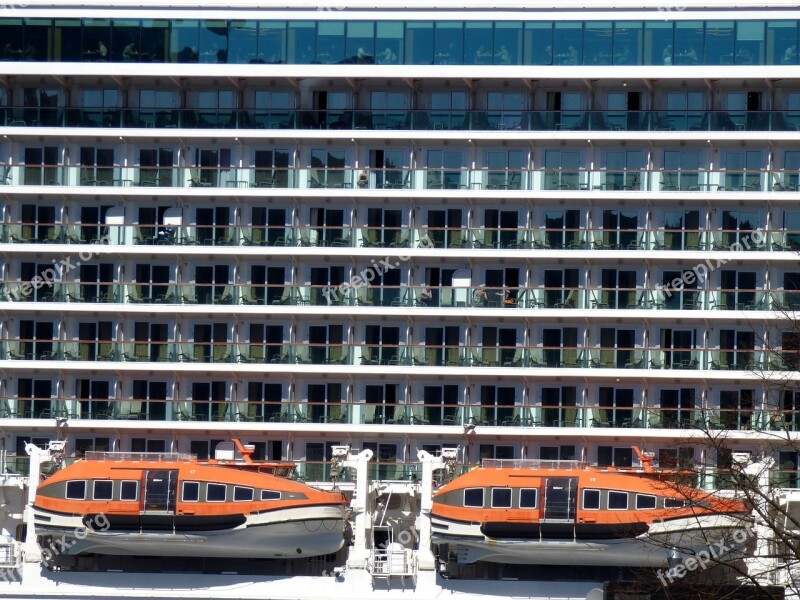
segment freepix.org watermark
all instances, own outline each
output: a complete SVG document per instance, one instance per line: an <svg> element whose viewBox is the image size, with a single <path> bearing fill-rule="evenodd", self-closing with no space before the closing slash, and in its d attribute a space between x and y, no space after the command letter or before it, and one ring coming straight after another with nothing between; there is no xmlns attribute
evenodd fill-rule
<svg viewBox="0 0 800 600"><path fill-rule="evenodd" d="M379 260L372 259L371 264L363 269L356 275L337 286L327 286L322 288L322 294L329 303L339 303L350 289L360 289L367 286L373 281L390 270L397 268L403 263L409 260L412 257L406 255L402 255L395 258L386 257ZM434 247L434 242L427 236L420 240L418 246L421 248L429 248Z"/></svg>
<svg viewBox="0 0 800 600"><path fill-rule="evenodd" d="M691 268L683 271L680 276L665 284L655 284L655 290L664 293L666 298L670 298L675 291L680 292L688 285L701 284L706 281L711 273L728 263L731 259L718 258L714 260L707 259ZM762 245L767 237L762 230L758 229L750 232L723 250L736 252L748 250Z"/></svg>
<svg viewBox="0 0 800 600"><path fill-rule="evenodd" d="M49 538L47 545L41 547L41 564L48 569L52 569L57 557L65 554L78 543L87 537L89 530L102 532L109 531L111 523L105 514L100 513L85 521L85 525L73 529L69 536L63 535L59 537ZM0 581L7 583L21 582L21 576L18 570L13 568L2 568L0 572Z"/></svg>
<svg viewBox="0 0 800 600"><path fill-rule="evenodd" d="M77 254L79 260L73 261L72 257L68 256L59 260L51 259L52 266L44 270L29 281L6 285L1 292L2 300L11 301L24 301L35 290L39 290L45 287L52 288L58 279L64 280L65 275L92 260L98 255L108 251L104 248L109 242L108 236L98 239L98 249L90 251L82 251Z"/></svg>
<svg viewBox="0 0 800 600"><path fill-rule="evenodd" d="M672 567L666 571L659 569L656 574L661 584L665 587L685 577L691 573L704 571L710 567L719 564L730 557L731 552L738 550L750 539L755 537L756 533L750 523L743 523L741 529L736 529L729 539L722 539L712 542L704 549L691 556L685 558L681 564Z"/></svg>

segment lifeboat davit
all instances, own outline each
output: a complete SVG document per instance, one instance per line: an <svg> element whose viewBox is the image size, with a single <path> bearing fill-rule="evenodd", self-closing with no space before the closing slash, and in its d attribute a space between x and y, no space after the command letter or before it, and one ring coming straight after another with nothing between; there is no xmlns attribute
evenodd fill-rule
<svg viewBox="0 0 800 600"><path fill-rule="evenodd" d="M194 456L166 455L156 458L148 454L118 453L98 453L90 458L79 460L47 478L38 488L33 513L36 532L45 548L56 538L60 553L70 555L86 554L258 558L293 558L323 555L338 551L344 544L346 500L342 493L318 490L304 483L274 474L289 472L285 463L256 463L246 455L244 461L199 461Z"/></svg>
<svg viewBox="0 0 800 600"><path fill-rule="evenodd" d="M674 566L684 557L725 548L730 553L740 553L752 533L749 527L749 508L741 501L723 498L677 483L665 473L653 471L647 461L643 470L604 469L582 465L574 461L520 461L492 460L454 479L435 492L432 509L432 540L441 562L470 563L481 561L518 564L615 566L664 568Z"/></svg>

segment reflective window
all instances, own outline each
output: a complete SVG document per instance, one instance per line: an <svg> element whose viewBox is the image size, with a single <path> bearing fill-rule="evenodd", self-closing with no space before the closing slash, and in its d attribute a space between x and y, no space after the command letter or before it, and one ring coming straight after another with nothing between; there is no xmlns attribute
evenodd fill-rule
<svg viewBox="0 0 800 600"><path fill-rule="evenodd" d="M736 31L735 56L735 64L740 65L764 64L765 40L764 21L745 21L737 23Z"/></svg>
<svg viewBox="0 0 800 600"><path fill-rule="evenodd" d="M247 62L254 62L272 64L287 63L287 38L286 23L279 21L259 22L258 37L258 53L256 57ZM308 55L313 57L313 51Z"/></svg>
<svg viewBox="0 0 800 600"><path fill-rule="evenodd" d="M202 63L228 63L228 29L226 21L204 21L200 23L199 34L199 61Z"/></svg>
<svg viewBox="0 0 800 600"><path fill-rule="evenodd" d="M344 37L345 23L341 21L334 22L320 22L318 25L316 62L324 64L334 64L344 62L345 56L345 42Z"/></svg>
<svg viewBox="0 0 800 600"><path fill-rule="evenodd" d="M82 500L85 498L86 488L86 481L68 481L66 485L66 499Z"/></svg>
<svg viewBox="0 0 800 600"><path fill-rule="evenodd" d="M208 483L207 486L206 497L206 501L211 502L224 502L226 498L226 490L227 486L223 484L212 483Z"/></svg>
<svg viewBox="0 0 800 600"><path fill-rule="evenodd" d="M537 502L538 490L534 488L527 489L521 489L520 491L519 508L524 508L533 509L537 507Z"/></svg>
<svg viewBox="0 0 800 600"><path fill-rule="evenodd" d="M360 64L370 64L375 63L375 28L373 22L365 22L358 21L347 23L347 31L345 57L345 62L350 62Z"/></svg>
<svg viewBox="0 0 800 600"><path fill-rule="evenodd" d="M706 40L704 56L704 64L715 65L728 65L733 64L734 50L734 25L733 21L718 21L709 24L706 33Z"/></svg>
<svg viewBox="0 0 800 600"><path fill-rule="evenodd" d="M258 21L232 21L229 26L229 33L230 37L228 47L228 54L229 62L236 64L244 64L251 63L266 62L262 57L259 61L258 48Z"/></svg>
<svg viewBox="0 0 800 600"><path fill-rule="evenodd" d="M552 65L554 60L553 53L553 24L548 22L525 23L524 34L524 43L525 51L523 64L540 65Z"/></svg>
<svg viewBox="0 0 800 600"><path fill-rule="evenodd" d="M268 490L261 490L261 500L264 501L279 500L281 496L280 492Z"/></svg>
<svg viewBox="0 0 800 600"><path fill-rule="evenodd" d="M457 21L270 21L90 19L0 19L1 59L12 61L86 61L266 64L290 63L299 64L497 64L567 65L648 64L668 65L797 64L798 21L771 21L595 21L531 22Z"/></svg>
<svg viewBox="0 0 800 600"><path fill-rule="evenodd" d="M660 22L651 22L645 23L643 46L643 63L655 65L672 65L674 55L673 24L666 21Z"/></svg>
<svg viewBox="0 0 800 600"><path fill-rule="evenodd" d="M614 64L621 65L641 64L642 60L642 44L643 30L641 22L616 22L614 28L614 45L613 60Z"/></svg>
<svg viewBox="0 0 800 600"><path fill-rule="evenodd" d="M651 495L636 494L636 510L647 510L656 508L656 497Z"/></svg>
<svg viewBox="0 0 800 600"><path fill-rule="evenodd" d="M492 488L492 507L499 508L511 508L511 488Z"/></svg>
<svg viewBox="0 0 800 600"><path fill-rule="evenodd" d="M798 23L794 21L776 21L767 23L766 51L765 64L797 64Z"/></svg>
<svg viewBox="0 0 800 600"><path fill-rule="evenodd" d="M484 488L473 488L464 490L464 507L483 507L484 501L483 503Z"/></svg>
<svg viewBox="0 0 800 600"><path fill-rule="evenodd" d="M587 489L583 491L583 509L588 510L600 510L600 490Z"/></svg>
<svg viewBox="0 0 800 600"><path fill-rule="evenodd" d="M239 502L252 501L254 497L254 492L253 488L237 486L234 486L234 501Z"/></svg>
<svg viewBox="0 0 800 600"><path fill-rule="evenodd" d="M93 481L93 500L111 500L113 496L113 481L109 480Z"/></svg>
<svg viewBox="0 0 800 600"><path fill-rule="evenodd" d="M463 39L463 23L459 22L437 22L435 25L434 64L464 64Z"/></svg>
<svg viewBox="0 0 800 600"><path fill-rule="evenodd" d="M194 482L184 481L182 484L182 502L195 502L199 501L199 482Z"/></svg>
<svg viewBox="0 0 800 600"><path fill-rule="evenodd" d="M499 22L495 24L494 43L494 64L509 64L516 65L521 64L522 48L522 24L519 22Z"/></svg>
<svg viewBox="0 0 800 600"><path fill-rule="evenodd" d="M288 35L287 62L291 64L308 64L316 62L316 34L315 23L311 22L289 22L288 27Z"/></svg>
<svg viewBox="0 0 800 600"><path fill-rule="evenodd" d="M194 63L198 62L198 22L193 20L181 20L179 21L173 21L170 34L170 43L169 43L171 62L188 63Z"/></svg>
<svg viewBox="0 0 800 600"><path fill-rule="evenodd" d="M494 47L492 26L492 22L467 22L465 28L465 41L464 64L492 64L494 60Z"/></svg>
<svg viewBox="0 0 800 600"><path fill-rule="evenodd" d="M132 480L128 481L122 481L120 489L120 501L136 501L138 498L138 481Z"/></svg>
<svg viewBox="0 0 800 600"><path fill-rule="evenodd" d="M607 65L612 64L612 22L592 22L586 24L584 35L584 64L603 65Z"/></svg>
<svg viewBox="0 0 800 600"><path fill-rule="evenodd" d="M608 510L626 510L628 507L628 495L626 492L610 491L608 493Z"/></svg>
<svg viewBox="0 0 800 600"><path fill-rule="evenodd" d="M583 49L582 23L578 22L562 22L555 24L555 31L553 49L553 64L560 65L574 65L581 64L581 60Z"/></svg>
<svg viewBox="0 0 800 600"><path fill-rule="evenodd" d="M698 64L703 54L703 31L704 23L701 21L676 22L674 37L674 51L672 64L677 65L693 65Z"/></svg>

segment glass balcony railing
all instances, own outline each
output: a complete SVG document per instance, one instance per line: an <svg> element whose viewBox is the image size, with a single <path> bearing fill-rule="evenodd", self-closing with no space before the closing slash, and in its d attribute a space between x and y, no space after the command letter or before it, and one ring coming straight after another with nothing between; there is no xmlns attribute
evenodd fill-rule
<svg viewBox="0 0 800 600"><path fill-rule="evenodd" d="M544 346L540 344L531 346L437 345L414 343L390 345L344 344L237 342L224 341L206 342L79 340L36 339L3 339L0 344L0 356L5 360L166 363L238 363L349 366L477 367L575 369L618 369L715 371L720 370L759 372L792 370L797 368L800 354L795 350L685 347L658 347Z"/></svg>
<svg viewBox="0 0 800 600"><path fill-rule="evenodd" d="M64 108L29 106L0 107L0 126L25 127L147 128L168 129L275 129L288 130L327 129L331 130L478 131L620 131L637 132L660 131L755 131L797 131L800 126L800 111L735 111L656 110L640 111L609 110L511 111L489 110L392 110L337 109L319 110L297 109L234 109L104 108L100 107Z"/></svg>
<svg viewBox="0 0 800 600"><path fill-rule="evenodd" d="M800 412L777 410L769 406L744 404L733 407L713 403L703 407L698 400L675 406L667 405L645 406L637 402L626 401L607 403L565 401L553 404L541 400L525 406L512 397L505 403L492 402L466 404L452 400L429 404L414 400L409 403L314 401L305 399L294 402L243 398L237 401L224 398L176 398L144 399L128 398L84 399L71 397L49 398L5 398L0 419L49 419L224 422L284 424L289 427L312 423L355 425L375 425L462 427L466 425L495 427L665 429L798 431ZM6 455L3 468L6 473L27 474L28 458Z"/></svg>
<svg viewBox="0 0 800 600"><path fill-rule="evenodd" d="M305 168L235 167L183 167L28 165L0 165L4 184L30 186L50 185L74 187L165 187L231 188L336 189L366 189L397 190L480 190L541 192L545 191L686 192L789 192L798 190L800 172L783 170L770 171L762 170L741 171L723 170L638 170L616 171L605 169L478 169L436 168L368 169L309 167Z"/></svg>
<svg viewBox="0 0 800 600"><path fill-rule="evenodd" d="M348 224L333 226L244 225L179 223L183 220L179 213L160 223L150 224L141 223L31 222L8 221L0 225L0 242L22 244L180 245L189 246L244 246L303 247L395 249L405 248L499 250L613 250L735 251L776 251L797 252L800 248L800 231L785 229L768 230L760 228L744 230L702 229L685 230L658 228L554 228L517 226L509 227L464 226L460 227L410 226L401 223L379 227Z"/></svg>
<svg viewBox="0 0 800 600"><path fill-rule="evenodd" d="M478 284L472 286L384 285L352 285L348 283L321 285L202 283L177 284L173 282L67 282L55 280L38 287L23 281L0 281L0 301L19 302L47 302L188 305L297 306L426 308L517 309L674 310L690 311L707 310L794 312L800 310L800 291L784 290L709 288L698 290L681 281L671 281L662 286L650 288L639 287L631 288L525 286L507 287Z"/></svg>

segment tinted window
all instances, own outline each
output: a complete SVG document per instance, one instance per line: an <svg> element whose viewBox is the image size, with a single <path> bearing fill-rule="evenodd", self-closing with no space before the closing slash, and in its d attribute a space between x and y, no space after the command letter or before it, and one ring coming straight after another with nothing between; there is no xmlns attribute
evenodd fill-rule
<svg viewBox="0 0 800 600"><path fill-rule="evenodd" d="M623 510L627 509L628 505L628 494L624 492L610 491L608 495L608 508L611 510Z"/></svg>
<svg viewBox="0 0 800 600"><path fill-rule="evenodd" d="M133 501L137 500L138 496L138 481L122 481L121 484L120 496L120 500L125 501Z"/></svg>
<svg viewBox="0 0 800 600"><path fill-rule="evenodd" d="M207 486L206 500L210 502L224 502L226 498L226 485L222 484L209 483Z"/></svg>
<svg viewBox="0 0 800 600"><path fill-rule="evenodd" d="M113 482L109 480L103 481L94 481L93 498L95 500L111 500L113 496Z"/></svg>
<svg viewBox="0 0 800 600"><path fill-rule="evenodd" d="M519 508L536 508L537 502L538 490L534 489L521 489L520 492Z"/></svg>
<svg viewBox="0 0 800 600"><path fill-rule="evenodd" d="M235 486L234 489L234 501L240 501L238 502L247 501L252 501L254 496L254 490L251 488Z"/></svg>
<svg viewBox="0 0 800 600"><path fill-rule="evenodd" d="M683 508L685 505L685 501L681 499L670 498L666 498L664 504L665 508L675 509L676 508Z"/></svg>
<svg viewBox="0 0 800 600"><path fill-rule="evenodd" d="M199 501L199 482L183 482L182 493L182 500L185 502L195 502Z"/></svg>
<svg viewBox="0 0 800 600"><path fill-rule="evenodd" d="M600 506L600 490L583 490L583 508L589 510L599 510Z"/></svg>
<svg viewBox="0 0 800 600"><path fill-rule="evenodd" d="M280 492L273 491L269 490L261 490L261 501L272 500L280 500Z"/></svg>
<svg viewBox="0 0 800 600"><path fill-rule="evenodd" d="M66 487L66 499L72 499L81 500L85 499L86 485L86 481L68 481Z"/></svg>
<svg viewBox="0 0 800 600"><path fill-rule="evenodd" d="M507 508L511 508L511 489L507 488L496 488L492 490L492 507Z"/></svg>
<svg viewBox="0 0 800 600"><path fill-rule="evenodd" d="M656 500L655 496L636 494L636 509L644 510L649 509L654 509L656 506Z"/></svg>
<svg viewBox="0 0 800 600"><path fill-rule="evenodd" d="M472 488L464 491L464 507L483 507L483 488Z"/></svg>

